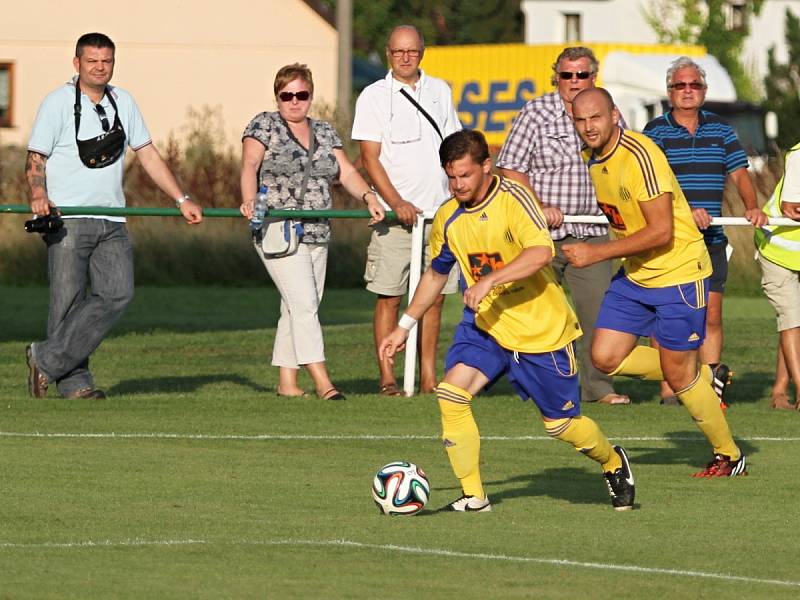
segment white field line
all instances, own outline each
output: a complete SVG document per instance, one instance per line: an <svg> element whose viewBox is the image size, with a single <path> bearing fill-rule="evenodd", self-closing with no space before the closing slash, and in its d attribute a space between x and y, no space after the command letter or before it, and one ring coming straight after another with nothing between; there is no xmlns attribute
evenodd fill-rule
<svg viewBox="0 0 800 600"><path fill-rule="evenodd" d="M139 547L195 545L262 546L313 546L328 547L335 546L369 550L463 559L472 559L575 567L600 570L718 580L729 582L747 583L800 588L800 581L748 577L722 573L712 573L700 571L608 563L586 562L572 560L485 553L470 553L443 549L364 543L347 540L310 540L290 539L268 540L206 540L198 539L158 540L131 539L117 541L111 540L27 543L0 542L0 550L11 549L74 549L116 547Z"/></svg>
<svg viewBox="0 0 800 600"><path fill-rule="evenodd" d="M305 434L200 434L153 432L127 433L105 432L90 433L70 432L12 432L0 431L0 437L43 438L113 439L199 440L266 441L312 441L316 440L365 441L420 440L441 440L439 435L387 435L367 434L321 435ZM641 442L647 441L664 442L680 441L685 442L706 442L705 438L698 434L687 436L629 436L609 437L610 440L624 442L628 441ZM549 436L509 436L483 435L480 439L490 441L553 441ZM740 436L736 436L737 440L753 442L757 441L768 442L799 442L800 437Z"/></svg>

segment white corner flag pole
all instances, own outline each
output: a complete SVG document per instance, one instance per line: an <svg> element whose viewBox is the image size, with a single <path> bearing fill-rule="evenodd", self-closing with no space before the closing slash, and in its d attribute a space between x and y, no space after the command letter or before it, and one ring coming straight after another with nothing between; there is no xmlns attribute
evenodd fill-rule
<svg viewBox="0 0 800 600"><path fill-rule="evenodd" d="M432 218L432 214L422 214L417 216L417 221L412 230L412 241L409 274L409 285L408 298L410 302L419 284L423 262L424 237L425 223L426 219ZM417 341L419 333L419 324L411 329L406 344L404 370L403 389L407 396L412 396L415 391L415 377L416 371Z"/></svg>

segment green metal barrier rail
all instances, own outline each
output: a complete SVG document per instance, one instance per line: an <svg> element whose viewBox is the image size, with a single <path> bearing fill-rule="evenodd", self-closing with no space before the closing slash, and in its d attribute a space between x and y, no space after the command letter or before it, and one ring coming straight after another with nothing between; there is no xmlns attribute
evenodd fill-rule
<svg viewBox="0 0 800 600"><path fill-rule="evenodd" d="M147 216L178 217L182 216L180 210L175 208L137 207L114 208L108 207L60 207L59 211L65 216L75 215L130 216ZM370 218L368 210L269 210L267 216L276 217L313 218ZM228 208L203 208L203 217L226 217L243 218L238 209ZM6 213L31 214L30 206L24 204L8 205L0 205L0 214ZM387 219L395 218L394 212L389 210L386 214Z"/></svg>

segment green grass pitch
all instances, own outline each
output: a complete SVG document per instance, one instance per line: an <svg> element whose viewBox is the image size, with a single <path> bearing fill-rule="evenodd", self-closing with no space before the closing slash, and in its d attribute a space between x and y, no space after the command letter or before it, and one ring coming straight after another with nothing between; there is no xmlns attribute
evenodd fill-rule
<svg viewBox="0 0 800 600"><path fill-rule="evenodd" d="M279 303L273 289L141 288L129 312L92 360L97 382L111 397L103 401L34 400L27 398L24 347L45 331L47 292L44 288L1 288L3 326L0 332L0 598L796 598L800 593L797 505L800 456L799 413L778 413L767 408L776 344L772 310L763 298L725 298L726 358L736 372L728 418L750 464L750 476L729 480L695 480L689 475L710 460L710 450L682 407L660 407L653 383L619 381L619 389L633 398L633 406L587 406L583 408L615 442L627 447L637 480L637 509L624 514L612 511L600 470L565 444L547 439L533 406L519 401L505 383L476 399L474 406L482 437L482 474L494 508L489 514L441 514L434 510L461 494L439 440L439 415L433 395L401 399L378 397L371 343L371 295L359 290L330 290L323 303L327 353L334 380L348 396L347 402L278 398L273 392L277 376L268 363ZM421 514L411 517L380 516L369 495L373 473L384 463L401 458L424 467L432 485L432 500ZM460 313L456 301L447 302L442 353Z"/></svg>

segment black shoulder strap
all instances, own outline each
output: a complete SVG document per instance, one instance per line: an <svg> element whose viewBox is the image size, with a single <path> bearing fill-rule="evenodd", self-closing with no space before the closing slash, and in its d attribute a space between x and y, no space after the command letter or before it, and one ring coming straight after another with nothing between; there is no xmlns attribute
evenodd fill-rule
<svg viewBox="0 0 800 600"><path fill-rule="evenodd" d="M82 110L81 105L81 94L79 82L79 78L76 78L75 85L76 91L76 95L74 107L75 133L77 138L80 125L81 115ZM121 124L119 116L119 111L108 86L105 86L104 95L108 97L109 101L113 108L115 114L114 119L113 128L121 127Z"/></svg>
<svg viewBox="0 0 800 600"><path fill-rule="evenodd" d="M75 125L76 139L79 129L80 125L81 111L81 95L79 83L79 77L75 81L76 95L74 107L74 115Z"/></svg>
<svg viewBox="0 0 800 600"><path fill-rule="evenodd" d="M309 129L310 131L308 153L308 161L305 169L300 191L299 198L296 199L301 204L305 195L312 165L313 157L316 150L316 139L314 129L314 122L309 118L310 124Z"/></svg>
<svg viewBox="0 0 800 600"><path fill-rule="evenodd" d="M441 139L443 140L443 136L438 125L428 112L416 101L412 97L405 89L401 89L400 92L405 97L414 105L417 109L431 124Z"/></svg>

